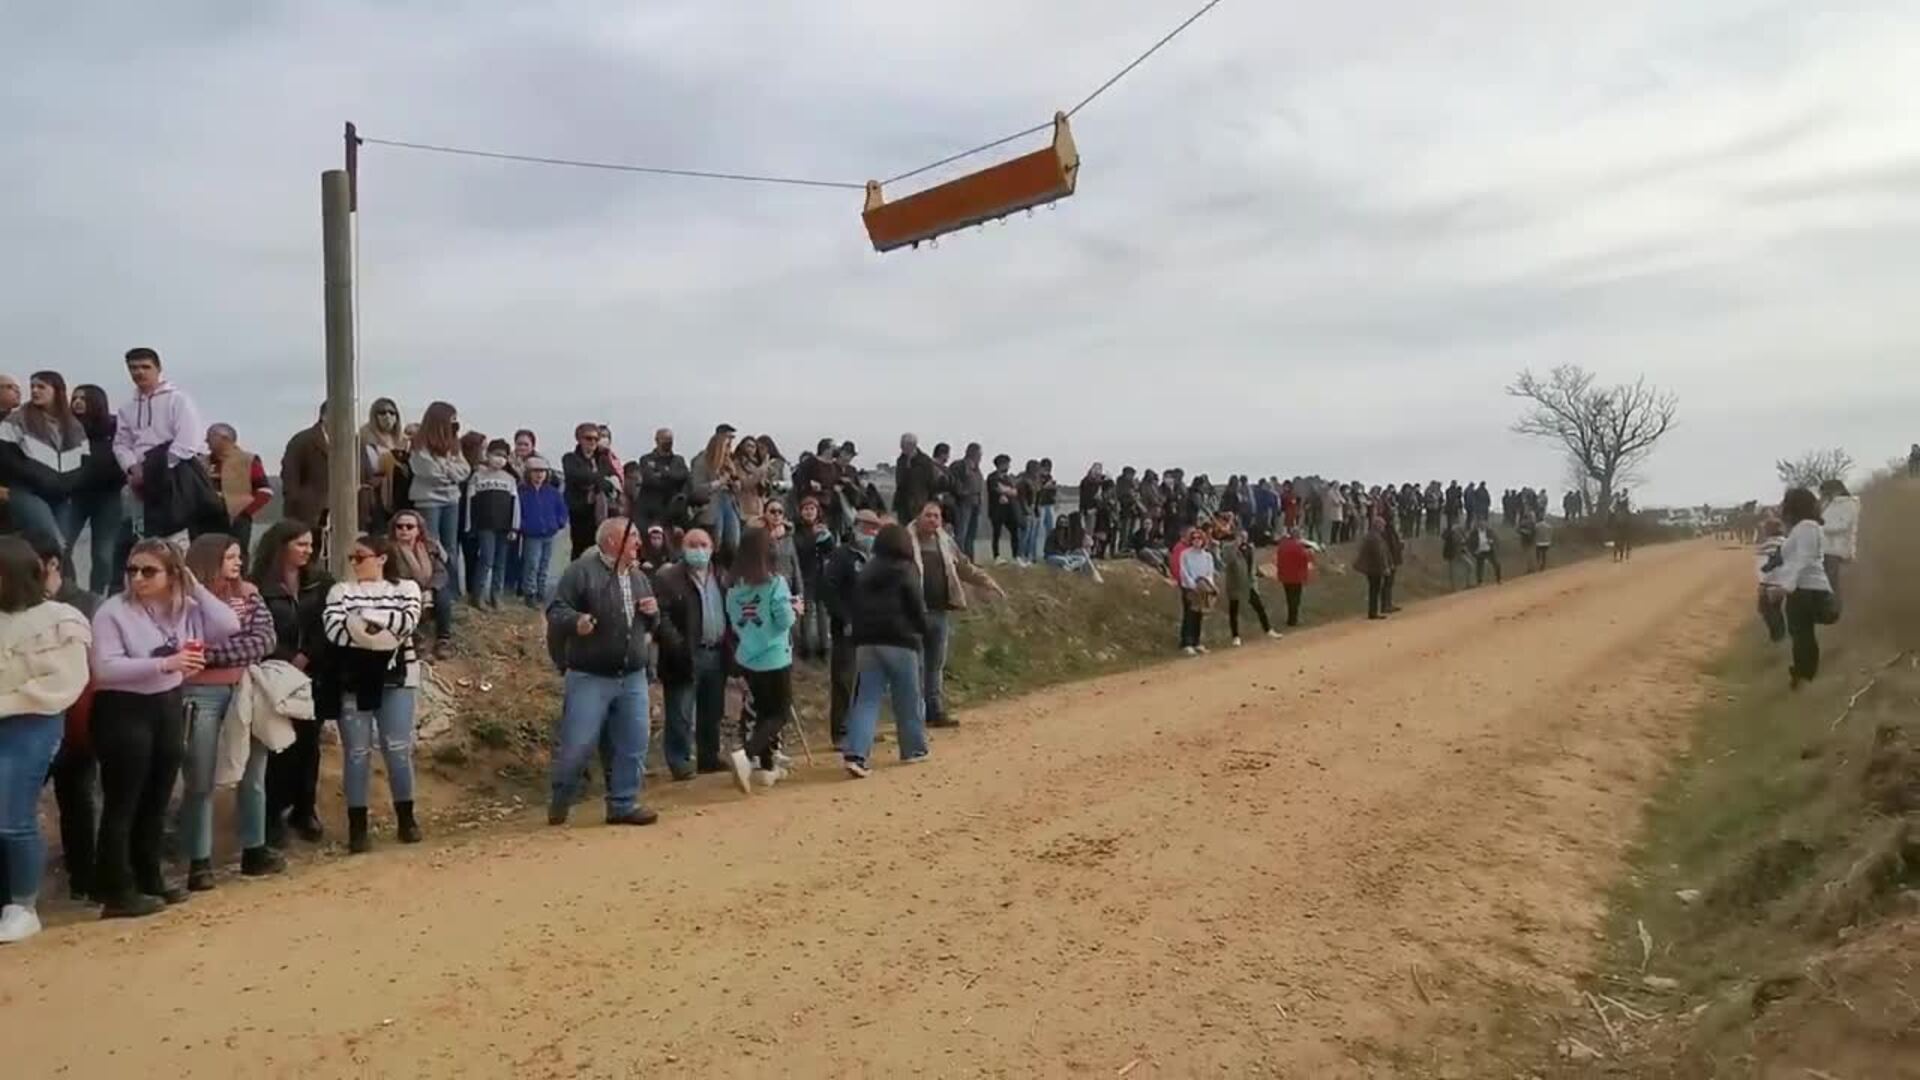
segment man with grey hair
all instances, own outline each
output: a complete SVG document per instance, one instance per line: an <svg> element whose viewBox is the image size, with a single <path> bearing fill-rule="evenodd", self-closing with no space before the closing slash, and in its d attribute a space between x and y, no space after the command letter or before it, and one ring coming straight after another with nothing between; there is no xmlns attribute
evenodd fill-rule
<svg viewBox="0 0 1920 1080"><path fill-rule="evenodd" d="M236 429L224 422L209 426L206 435L209 474L229 517L228 533L238 542L244 560L249 552L254 517L272 501L273 493L263 463L258 456L238 446Z"/></svg>
<svg viewBox="0 0 1920 1080"><path fill-rule="evenodd" d="M0 374L0 420L22 405L23 397L20 381L12 374Z"/></svg>
<svg viewBox="0 0 1920 1080"><path fill-rule="evenodd" d="M657 820L657 813L639 803L648 738L648 676L651 634L661 627L658 604L639 562L640 535L629 518L615 516L598 525L594 547L572 563L563 574L547 611L548 647L553 660L564 673L563 709L551 759L549 825L564 825L578 792L583 768L605 738L611 751L607 766L606 823L645 826Z"/></svg>
<svg viewBox="0 0 1920 1080"><path fill-rule="evenodd" d="M926 503L935 497L937 467L932 458L920 449L916 434L908 433L901 436L900 443L901 453L896 463L893 505L895 517L902 522L912 521L919 514Z"/></svg>

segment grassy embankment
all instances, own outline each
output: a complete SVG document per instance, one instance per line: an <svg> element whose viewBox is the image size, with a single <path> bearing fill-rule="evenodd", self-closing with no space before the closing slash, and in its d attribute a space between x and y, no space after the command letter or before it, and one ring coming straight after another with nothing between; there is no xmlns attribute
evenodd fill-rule
<svg viewBox="0 0 1920 1080"><path fill-rule="evenodd" d="M1888 479L1865 496L1858 563L1844 579L1845 615L1839 626L1824 628L1821 678L1798 693L1787 688L1785 645L1770 646L1756 621L1713 672L1723 685L1722 700L1700 716L1690 749L1676 761L1646 813L1643 833L1614 896L1602 968L1589 981L1594 998L1555 1017L1551 1072L1569 1075L1671 1077L1793 1077L1802 1080L1920 1077L1920 787L1920 543L1920 483Z"/></svg>
<svg viewBox="0 0 1920 1080"><path fill-rule="evenodd" d="M948 687L953 704L960 708L1022 694L1046 686L1176 658L1178 595L1162 578L1138 562L1103 563L1104 584L1048 568L988 567L1010 595L1003 601L979 602L959 620L950 654ZM457 689L459 739L434 755L454 771L478 757L515 775L544 754L557 704L557 680L551 674L537 617L522 610L499 615L463 614L461 658L444 666L444 675ZM1346 544L1322 554L1322 569L1304 594L1303 629L1364 613L1366 580L1348 569L1354 547ZM1406 604L1449 591L1437 538L1408 541L1408 556L1397 585L1397 601ZM825 675L819 666L802 665L795 685L799 712L817 751L825 746ZM1606 554L1598 535L1578 528L1561 528L1552 557L1555 564ZM1224 603L1208 621L1205 640L1214 649L1230 646ZM1525 573L1516 536L1504 533L1501 551L1509 575ZM1261 592L1276 623L1284 620L1284 601L1277 583L1262 579ZM1242 632L1250 648L1276 644L1260 640L1256 617L1243 609ZM1271 567L1271 552L1261 551L1262 566Z"/></svg>

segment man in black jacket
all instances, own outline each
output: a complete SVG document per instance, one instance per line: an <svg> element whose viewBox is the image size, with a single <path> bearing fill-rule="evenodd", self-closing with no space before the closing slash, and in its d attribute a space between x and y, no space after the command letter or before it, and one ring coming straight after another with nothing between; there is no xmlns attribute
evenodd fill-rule
<svg viewBox="0 0 1920 1080"><path fill-rule="evenodd" d="M932 459L919 449L916 435L910 433L901 435L900 443L901 453L896 463L893 508L896 518L903 522L912 520L924 505L935 496L936 467Z"/></svg>
<svg viewBox="0 0 1920 1080"><path fill-rule="evenodd" d="M856 671L856 647L852 642L852 614L855 585L868 560L874 541L882 527L880 516L872 511L860 511L855 518L853 536L829 557L823 576L822 599L830 615L830 733L837 746L844 738L847 712L851 703Z"/></svg>
<svg viewBox="0 0 1920 1080"><path fill-rule="evenodd" d="M655 432L655 449L638 460L639 480L634 516L641 531L653 525L661 525L669 529L688 524L690 472L686 459L674 452L674 434L671 429L662 428Z"/></svg>
<svg viewBox="0 0 1920 1080"><path fill-rule="evenodd" d="M962 551L970 558L975 558L980 521L986 496L986 478L982 467L983 449L979 443L969 443L962 458L950 468L949 474L953 495L955 516L953 524L956 539Z"/></svg>
<svg viewBox="0 0 1920 1080"><path fill-rule="evenodd" d="M665 696L664 755L674 781L690 780L695 774L723 771L720 747L729 663L725 601L728 584L712 565L713 541L706 531L695 528L684 534L679 561L660 570L655 577L663 626L669 629L661 634L659 673Z"/></svg>
<svg viewBox="0 0 1920 1080"><path fill-rule="evenodd" d="M565 825L586 763L605 737L611 745L606 798L608 824L645 825L655 822L658 814L639 803L648 738L648 692L649 638L658 629L664 650L675 645L673 628L659 619L659 607L645 574L638 567L640 535L627 518L610 517L597 528L594 548L573 562L562 575L547 613L549 649L565 674L563 711L551 762L549 824Z"/></svg>

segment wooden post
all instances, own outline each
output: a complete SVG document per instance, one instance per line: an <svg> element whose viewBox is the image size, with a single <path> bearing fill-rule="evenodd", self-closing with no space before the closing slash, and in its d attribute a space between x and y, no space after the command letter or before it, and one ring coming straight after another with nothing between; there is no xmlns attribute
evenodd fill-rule
<svg viewBox="0 0 1920 1080"><path fill-rule="evenodd" d="M346 170L330 170L322 173L322 201L327 430L329 437L329 523L332 541L327 546L329 570L335 577L344 578L348 571L348 555L358 531L358 491L360 479L360 453L357 445L354 323L353 304L351 212L352 193L350 177Z"/></svg>

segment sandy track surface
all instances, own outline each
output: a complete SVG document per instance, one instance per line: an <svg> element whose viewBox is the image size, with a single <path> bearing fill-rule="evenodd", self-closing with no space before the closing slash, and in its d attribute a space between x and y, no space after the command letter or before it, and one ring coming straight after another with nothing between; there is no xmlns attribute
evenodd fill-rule
<svg viewBox="0 0 1920 1080"><path fill-rule="evenodd" d="M273 883L234 883L152 921L69 925L0 955L0 1002L10 1072L34 1076L1276 1076L1473 1075L1491 1004L1502 993L1564 989L1589 956L1607 882L1645 794L1705 686L1700 671L1751 602L1744 555L1694 543L1642 551L1627 567L1598 561L1415 607L1385 623L1348 623L1233 652L1077 685L971 713L924 767L885 766L861 783L822 766L799 782L747 801L711 777L661 795L661 826L608 830L586 805L573 826L339 861Z"/></svg>

